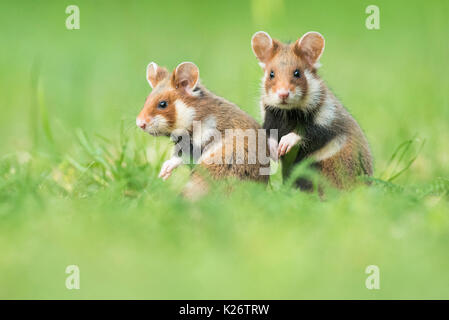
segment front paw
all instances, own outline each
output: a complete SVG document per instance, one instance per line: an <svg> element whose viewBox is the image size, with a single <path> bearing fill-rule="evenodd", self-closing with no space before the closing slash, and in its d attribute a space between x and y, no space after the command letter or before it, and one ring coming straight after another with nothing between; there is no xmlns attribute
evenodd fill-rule
<svg viewBox="0 0 449 320"><path fill-rule="evenodd" d="M282 137L279 143L278 152L278 157L279 157L284 155L290 151L292 147L299 143L301 139L301 137L295 133L292 132Z"/></svg>
<svg viewBox="0 0 449 320"><path fill-rule="evenodd" d="M163 180L167 180L171 175L174 169L178 167L182 162L182 159L180 158L171 158L163 163L161 170L159 174L159 178L162 178Z"/></svg>

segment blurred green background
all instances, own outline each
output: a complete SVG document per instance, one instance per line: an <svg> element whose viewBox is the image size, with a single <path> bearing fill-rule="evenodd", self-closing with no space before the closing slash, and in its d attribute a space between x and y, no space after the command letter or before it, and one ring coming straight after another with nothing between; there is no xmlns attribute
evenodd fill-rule
<svg viewBox="0 0 449 320"><path fill-rule="evenodd" d="M244 1L3 1L0 5L0 298L192 298L290 298L449 298L449 170L449 102L449 3L445 1L319 1L254 0ZM145 78L145 67L151 60L172 70L181 61L192 61L199 65L202 81L209 89L235 103L261 122L258 103L262 73L249 45L253 32L265 30L275 38L294 41L310 29L321 32L327 40L320 73L358 121L369 139L375 160L375 184L343 193L329 190L326 201L298 192L275 175L267 188L249 183L234 183L234 193L223 195L224 185L216 184L209 196L194 204L185 201L177 195L188 178L189 168L181 168L165 183L156 178L162 163L170 155L169 139L149 137L135 127L135 118L150 90ZM81 290L68 290L65 286L65 266L73 264L80 266ZM365 267L372 264L380 266L381 290L367 290ZM66 30L66 7L72 4L80 6L80 30ZM365 8L372 3L380 8L380 30L367 30Z"/></svg>

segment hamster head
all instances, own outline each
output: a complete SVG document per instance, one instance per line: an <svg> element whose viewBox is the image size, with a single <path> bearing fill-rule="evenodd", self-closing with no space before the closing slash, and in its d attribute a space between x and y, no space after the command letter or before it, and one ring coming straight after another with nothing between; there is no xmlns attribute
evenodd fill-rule
<svg viewBox="0 0 449 320"><path fill-rule="evenodd" d="M196 65L190 62L186 62L179 64L171 74L164 68L159 66L152 61L147 67L146 76L148 82L152 88L152 91L146 99L144 106L136 120L136 125L146 132L155 136L162 135L168 136L176 130L187 130L192 124L195 112L193 107L188 107L184 101L195 96L193 91L198 83L199 77L199 71Z"/></svg>
<svg viewBox="0 0 449 320"><path fill-rule="evenodd" d="M320 90L316 72L319 60L324 50L325 41L322 35L317 32L308 32L292 44L285 44L277 40L271 38L266 32L261 31L254 34L252 38L252 48L254 53L260 62L261 67L264 69L262 103L265 105L283 109L289 109L305 107L308 101L308 97L313 96L316 90Z"/></svg>

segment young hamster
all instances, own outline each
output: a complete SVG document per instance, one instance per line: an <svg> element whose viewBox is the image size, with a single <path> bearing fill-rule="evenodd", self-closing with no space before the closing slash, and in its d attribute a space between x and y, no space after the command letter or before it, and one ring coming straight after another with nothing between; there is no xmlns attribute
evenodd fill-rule
<svg viewBox="0 0 449 320"><path fill-rule="evenodd" d="M317 74L320 58L325 48L325 40L319 32L308 32L296 41L290 44L286 44L272 38L265 32L260 31L254 34L252 38L252 48L264 71L261 105L265 129L278 129L278 140L269 139L270 148L277 147L277 155L282 159L283 168L287 158L292 157L294 165L307 158L312 158L312 166L328 178L333 185L339 188L347 188L354 184L359 175L371 176L373 172L371 151L364 134L356 121L349 113ZM304 190L313 190L312 182L300 177L296 182L297 186ZM282 169L285 176L291 174L292 166ZM295 145L297 154L286 155Z"/></svg>
<svg viewBox="0 0 449 320"><path fill-rule="evenodd" d="M214 180L226 177L236 177L240 179L268 182L269 158L256 155L253 151L261 147L266 151L267 143L265 132L253 118L232 103L214 94L205 88L199 81L199 70L196 65L190 62L180 63L171 74L166 69L151 61L147 68L146 76L152 90L136 120L136 125L149 134L170 136L177 145L171 158L163 163L159 176L165 180L169 177L175 168L183 162L179 146L187 143L188 147L193 153L193 160L200 166L193 171L191 179L183 194L189 198L196 198L207 192L207 184L201 172L203 168Z"/></svg>

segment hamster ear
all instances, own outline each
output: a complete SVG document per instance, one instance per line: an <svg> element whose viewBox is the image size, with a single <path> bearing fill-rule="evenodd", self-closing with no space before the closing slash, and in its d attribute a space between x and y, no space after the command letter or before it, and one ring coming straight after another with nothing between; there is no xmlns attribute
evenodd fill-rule
<svg viewBox="0 0 449 320"><path fill-rule="evenodd" d="M263 31L259 31L254 34L251 40L252 48L255 55L262 64L265 64L274 54L277 44L267 33Z"/></svg>
<svg viewBox="0 0 449 320"><path fill-rule="evenodd" d="M152 88L156 87L159 82L164 79L168 77L169 73L168 72L165 68L160 67L154 62L152 62L148 64L146 71L146 77L148 82Z"/></svg>
<svg viewBox="0 0 449 320"><path fill-rule="evenodd" d="M190 62L183 62L177 66L173 74L172 83L173 87L177 89L183 89L190 93L196 86L198 82L199 78L199 69L194 63Z"/></svg>
<svg viewBox="0 0 449 320"><path fill-rule="evenodd" d="M325 44L325 39L320 33L316 32L308 32L302 36L299 40L297 40L294 46L294 51L296 55L303 59L313 67L319 60L324 50Z"/></svg>

